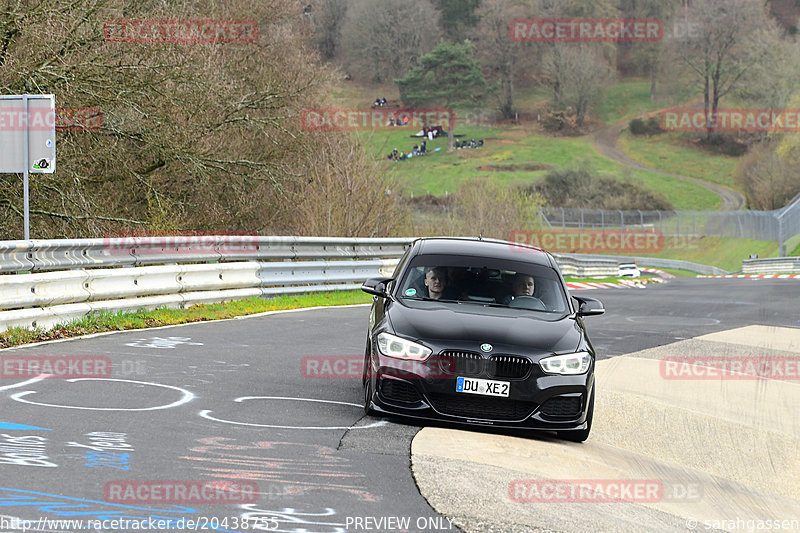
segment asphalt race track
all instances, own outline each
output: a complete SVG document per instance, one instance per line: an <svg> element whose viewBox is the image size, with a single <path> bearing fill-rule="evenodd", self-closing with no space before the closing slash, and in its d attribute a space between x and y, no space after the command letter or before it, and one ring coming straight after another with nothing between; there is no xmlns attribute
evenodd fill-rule
<svg viewBox="0 0 800 533"><path fill-rule="evenodd" d="M616 503L508 503L508 480L537 478L650 479L669 468L670 479L714 488L694 497L700 526L735 493L747 492L741 506L719 509L721 518L760 518L723 515L739 509L774 511L775 518L789 518L800 506L800 428L797 405L775 405L796 393L798 381L742 380L726 388L719 382L690 409L676 403L676 390L686 399L685 381L664 384L646 377L662 349L692 356L721 342L766 347L783 356L800 353L792 328L800 328L800 280L746 279L678 279L644 289L586 291L606 304L606 316L586 318L592 340L602 360L598 362L599 397L607 400L588 442L573 445L550 438L431 428L363 416L360 373L367 326L368 306L284 312L233 320L110 334L1 351L4 378L0 379L0 531L119 531L101 520L128 520L131 531L157 530L152 521L160 519L165 530L276 531L300 533L350 531L457 531L457 526L470 531L687 531L687 507L673 501L660 506ZM93 363L98 375L62 376L63 380L9 375L18 363L32 360L67 355ZM194 500L170 499L163 487L187 487L208 480L227 480L249 490L220 492ZM738 338L712 336L751 325L772 326L780 329L741 330ZM736 418L767 411L743 432ZM628 414L649 408L645 425ZM82 526L55 520L84 520ZM745 531L723 525L716 530Z"/></svg>

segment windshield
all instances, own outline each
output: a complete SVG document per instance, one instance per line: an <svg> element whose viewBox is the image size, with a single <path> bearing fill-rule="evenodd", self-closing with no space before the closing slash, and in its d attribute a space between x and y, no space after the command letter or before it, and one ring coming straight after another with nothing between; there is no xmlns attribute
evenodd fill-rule
<svg viewBox="0 0 800 533"><path fill-rule="evenodd" d="M402 280L397 295L401 299L435 300L444 303L486 305L561 314L567 311L568 305L557 272L549 267L523 263L512 263L477 257L423 256L413 259Z"/></svg>

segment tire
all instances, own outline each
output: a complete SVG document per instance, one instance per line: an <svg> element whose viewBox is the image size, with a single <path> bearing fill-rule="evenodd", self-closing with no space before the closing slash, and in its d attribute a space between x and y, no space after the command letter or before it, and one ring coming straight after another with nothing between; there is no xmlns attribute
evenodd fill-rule
<svg viewBox="0 0 800 533"><path fill-rule="evenodd" d="M365 355L365 363L362 377L364 393L363 396L363 406L365 415L369 415L373 413L371 406L372 400L374 393L373 381L372 379L369 346Z"/></svg>
<svg viewBox="0 0 800 533"><path fill-rule="evenodd" d="M368 375L366 382L364 386L364 399L363 403L364 411L366 415L370 415L374 412L371 407L372 399L374 393L374 389L372 379Z"/></svg>
<svg viewBox="0 0 800 533"><path fill-rule="evenodd" d="M370 340L368 336L365 349L364 365L362 371L362 386L366 384L369 363L370 353Z"/></svg>
<svg viewBox="0 0 800 533"><path fill-rule="evenodd" d="M591 429L593 417L594 405L595 389L593 384L591 397L587 411L586 421L587 425L586 429L580 430L557 431L558 438L573 442L583 442L588 439Z"/></svg>

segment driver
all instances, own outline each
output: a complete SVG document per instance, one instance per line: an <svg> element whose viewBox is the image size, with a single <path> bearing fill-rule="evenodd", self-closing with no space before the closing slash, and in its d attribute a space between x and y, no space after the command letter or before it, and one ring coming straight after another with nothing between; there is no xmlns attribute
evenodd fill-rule
<svg viewBox="0 0 800 533"><path fill-rule="evenodd" d="M434 299L440 299L444 294L447 283L447 270L441 267L436 267L428 270L425 275L424 283L428 291L428 297Z"/></svg>
<svg viewBox="0 0 800 533"><path fill-rule="evenodd" d="M503 301L503 305L507 305L517 297L522 296L533 296L534 290L534 277L531 275L520 273L516 273L512 280L512 294L505 297Z"/></svg>

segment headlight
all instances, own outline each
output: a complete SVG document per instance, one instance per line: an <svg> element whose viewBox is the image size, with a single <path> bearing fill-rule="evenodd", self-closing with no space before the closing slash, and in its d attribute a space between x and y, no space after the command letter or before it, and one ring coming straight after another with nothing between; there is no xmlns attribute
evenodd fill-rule
<svg viewBox="0 0 800 533"><path fill-rule="evenodd" d="M401 359L416 360L425 360L432 353L431 349L424 346L391 334L385 333L380 333L377 338L378 348L383 355Z"/></svg>
<svg viewBox="0 0 800 533"><path fill-rule="evenodd" d="M587 372L590 366L592 358L588 352L578 352L576 353L558 355L545 358L539 361L541 367L547 374L572 375L578 375Z"/></svg>

